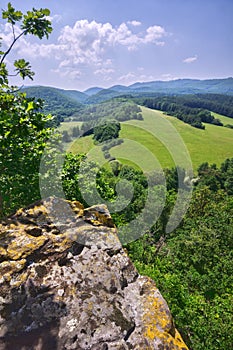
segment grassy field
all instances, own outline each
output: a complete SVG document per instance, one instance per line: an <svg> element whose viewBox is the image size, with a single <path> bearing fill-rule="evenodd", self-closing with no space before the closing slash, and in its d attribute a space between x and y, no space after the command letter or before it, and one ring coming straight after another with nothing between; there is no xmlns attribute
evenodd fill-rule
<svg viewBox="0 0 233 350"><path fill-rule="evenodd" d="M174 164L171 156L169 152L160 141L144 128L144 124L134 125L123 123L122 122L121 127L120 138L124 138L124 143L111 149L110 154L118 159L119 158L122 163L129 164L132 162L140 167L145 171L149 171L160 167L160 163L164 167L169 167Z"/></svg>
<svg viewBox="0 0 233 350"><path fill-rule="evenodd" d="M233 157L233 149L232 145L233 135L233 129L206 124L206 130L201 130L193 127L180 121L176 118L164 115L162 112L142 107L144 121L133 120L121 123L121 127L120 138L124 138L124 143L111 149L110 154L125 164L136 164L145 171L160 167L170 167L176 164L188 168L191 164L194 170L203 162L215 163L219 165L227 158ZM103 164L104 160L101 154L101 150L99 146L95 146L91 136L75 140L68 150L75 153L91 153L91 159L99 160ZM231 122L230 118L215 115L226 124Z"/></svg>
<svg viewBox="0 0 233 350"><path fill-rule="evenodd" d="M76 139L76 140L69 145L68 151L74 153L74 154L87 153L91 150L90 149L94 147L94 143L92 137L92 135L91 135L89 136L88 136Z"/></svg>
<svg viewBox="0 0 233 350"><path fill-rule="evenodd" d="M224 127L220 127L208 124L205 125L206 129L202 130L194 128L189 125L184 123L173 117L167 116L159 111L152 110L142 107L144 121L140 121L136 120L130 121L130 128L128 129L127 125L129 122L123 123L120 137L131 138L143 144L157 156L161 163L162 167L170 166L174 164L171 158L166 154L168 153L167 146L162 145L155 137L154 144L150 136L149 138L143 136L143 131L144 127L154 132L153 126L156 129L160 117L170 122L182 139L190 155L194 170L203 162L215 163L219 165L227 158L233 157L233 130ZM173 142L173 136L170 129L166 127L167 131L163 129L165 138L168 140L168 145ZM183 149L177 148L175 152L182 154ZM228 124L230 118L223 117ZM142 131L137 129L132 129L132 125L141 129ZM130 158L129 152L127 152L128 158ZM113 156L115 151L112 151ZM156 133L160 136L159 132ZM174 143L174 149L176 146Z"/></svg>
<svg viewBox="0 0 233 350"><path fill-rule="evenodd" d="M78 121L74 122L76 121L72 122L62 122L60 126L59 125L59 130L62 131L71 131L73 127L79 126L79 128L82 124L82 122L76 122Z"/></svg>
<svg viewBox="0 0 233 350"><path fill-rule="evenodd" d="M226 117L222 115L215 113L212 112L212 115L216 118L217 118L225 125L229 124L232 125L233 125L233 118Z"/></svg>
<svg viewBox="0 0 233 350"><path fill-rule="evenodd" d="M101 165L104 165L107 161L104 157L101 148L102 146L95 145L91 134L90 136L82 137L69 144L69 148L68 146L67 151L75 154L79 154L84 153L82 154L87 154L89 160L92 160L96 162Z"/></svg>

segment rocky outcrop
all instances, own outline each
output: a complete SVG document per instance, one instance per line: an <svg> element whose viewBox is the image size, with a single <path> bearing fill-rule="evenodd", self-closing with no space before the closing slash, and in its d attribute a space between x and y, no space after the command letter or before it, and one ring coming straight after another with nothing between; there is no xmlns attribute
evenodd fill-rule
<svg viewBox="0 0 233 350"><path fill-rule="evenodd" d="M87 349L97 350L138 349L173 349L188 350L174 326L168 306L152 280L147 277L140 276L122 247L106 206L98 206L85 209L77 202L70 203L62 200L50 199L46 201L41 201L25 209L21 210L1 224L0 229L0 350L50 350ZM55 207L59 207L63 220L55 225L51 214ZM65 215L62 207L68 205L75 214L75 219Z"/></svg>

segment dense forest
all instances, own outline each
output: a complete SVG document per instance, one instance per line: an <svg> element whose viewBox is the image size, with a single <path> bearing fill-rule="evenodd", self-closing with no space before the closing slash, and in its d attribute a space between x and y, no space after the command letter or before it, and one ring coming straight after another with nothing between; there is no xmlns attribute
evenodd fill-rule
<svg viewBox="0 0 233 350"><path fill-rule="evenodd" d="M47 114L51 113L56 116L63 120L77 112L81 108L82 104L78 101L74 99L72 95L66 95L64 91L57 89L49 87L29 87L21 90L26 93L28 98L36 99L36 100L40 99L44 101L43 111Z"/></svg>
<svg viewBox="0 0 233 350"><path fill-rule="evenodd" d="M42 176L46 178L46 186L56 190L56 186L61 183L67 199L79 201L88 206L86 198L95 199L93 188L97 190L101 198L111 203L117 203L119 210L113 212L112 216L117 227L122 228L135 219L145 206L147 200L149 181L151 189L150 205L151 211L148 215L160 214L158 219L143 236L136 239L132 232L132 240L124 245L140 273L148 275L155 280L161 292L167 300L175 320L176 325L191 350L224 350L232 348L232 311L233 261L232 257L233 227L233 158L226 159L220 166L206 163L200 164L196 176L192 199L187 212L177 228L170 233L166 233L166 225L176 202L178 190L189 191L192 183L190 178L187 184L186 169L179 169L182 179L178 178L178 168L166 169L145 174L140 170L115 160L110 161L107 167L101 167L93 161L87 161L85 154L66 154L62 147L56 148L63 136L56 127L55 118L44 110L42 101L27 95L9 84L8 60L10 49L0 53L0 216L3 221L15 211L40 199L41 181ZM93 124L93 134L96 142L107 141L111 136L111 142L119 142L120 121L134 118L138 119L142 118L139 107L132 101L117 100L90 107L79 113L76 109L74 118L81 120L107 119L100 128ZM167 109L172 106L174 114L195 115L196 122L208 122L220 125L206 109L214 111L232 117L232 97L212 95L146 98L143 104L155 103L152 108L167 104ZM50 12L46 9L28 11L25 15L8 4L8 9L1 14L13 28L16 23L20 23L21 33L14 37L13 45L22 35L32 34L40 39L48 37L52 30L51 24L48 18ZM21 59L14 62L15 73L23 78L33 79L30 63ZM41 174L40 163L45 150L47 155L44 160L46 173ZM64 162L61 172L59 160L56 155L64 155ZM123 228L120 238L124 241L125 232ZM53 113L58 113L54 105ZM71 103L68 110L73 108ZM194 114L188 113L190 109Z"/></svg>

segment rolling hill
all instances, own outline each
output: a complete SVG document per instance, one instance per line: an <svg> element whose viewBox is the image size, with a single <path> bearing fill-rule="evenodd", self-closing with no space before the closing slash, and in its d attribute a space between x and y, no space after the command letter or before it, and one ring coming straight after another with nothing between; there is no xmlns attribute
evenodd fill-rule
<svg viewBox="0 0 233 350"><path fill-rule="evenodd" d="M31 98L42 99L44 102L44 109L45 113L50 113L54 115L59 115L64 117L71 115L80 109L84 100L85 94L77 91L57 89L57 88L41 86L34 86L30 87L22 88L22 92L26 92L27 97Z"/></svg>
<svg viewBox="0 0 233 350"><path fill-rule="evenodd" d="M81 104L96 104L110 99L116 97L124 95L133 96L138 96L152 94L165 94L169 95L192 94L220 94L233 95L233 78L228 78L224 79L211 79L207 80L185 79L181 79L169 81L138 82L129 86L115 85L109 88L92 87L82 92L75 90L67 90L43 86L33 86L24 88L21 90L27 92L28 96L38 98L45 99L46 111L54 113L54 109L59 111L59 106L64 106L69 116L74 109L79 109Z"/></svg>
<svg viewBox="0 0 233 350"><path fill-rule="evenodd" d="M96 94L104 88L98 87L92 87L88 89L83 92L88 96L91 96Z"/></svg>

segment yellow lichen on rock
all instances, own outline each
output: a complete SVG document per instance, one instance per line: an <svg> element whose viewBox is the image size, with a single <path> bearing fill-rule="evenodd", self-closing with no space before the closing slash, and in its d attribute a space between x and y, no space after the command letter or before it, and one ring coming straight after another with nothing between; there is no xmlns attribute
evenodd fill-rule
<svg viewBox="0 0 233 350"><path fill-rule="evenodd" d="M7 255L7 252L5 248L4 250L4 248L0 246L0 259L4 259Z"/></svg>
<svg viewBox="0 0 233 350"><path fill-rule="evenodd" d="M24 259L17 261L4 261L1 263L0 264L0 278L4 278L5 281L9 281L11 280L11 276L15 273L21 271L24 267L26 263L26 260Z"/></svg>
<svg viewBox="0 0 233 350"><path fill-rule="evenodd" d="M161 342L161 344L169 344L169 349L180 350L188 350L179 333L175 328L167 305L165 301L156 287L153 281L148 278L146 282L142 288L144 295L143 310L143 314L142 316L145 327L144 334L148 339L157 343Z"/></svg>
<svg viewBox="0 0 233 350"><path fill-rule="evenodd" d="M80 202L76 201L71 201L73 202L70 202L71 207L76 214L77 216L81 217L83 216L84 208L84 207Z"/></svg>
<svg viewBox="0 0 233 350"><path fill-rule="evenodd" d="M97 206L94 206L84 210L84 219L89 222L93 224L91 225L98 226L115 227L115 226L112 219L110 214L106 206L107 205L101 205Z"/></svg>
<svg viewBox="0 0 233 350"><path fill-rule="evenodd" d="M179 350L187 350L182 338L175 328L167 304L156 287L155 282L147 277L140 276L121 245L117 232L106 206L100 205L86 209L79 203L49 197L46 201L40 201L20 210L0 224L0 349L36 349L41 340L41 348L54 348L58 350L84 349L119 349L151 350L156 349ZM53 346L48 347L48 340L52 342Z"/></svg>
<svg viewBox="0 0 233 350"><path fill-rule="evenodd" d="M7 254L9 259L16 260L27 257L29 255L34 251L38 249L44 244L46 240L45 236L36 237L30 236L21 230L17 232L14 232L15 239L10 242L7 248Z"/></svg>

